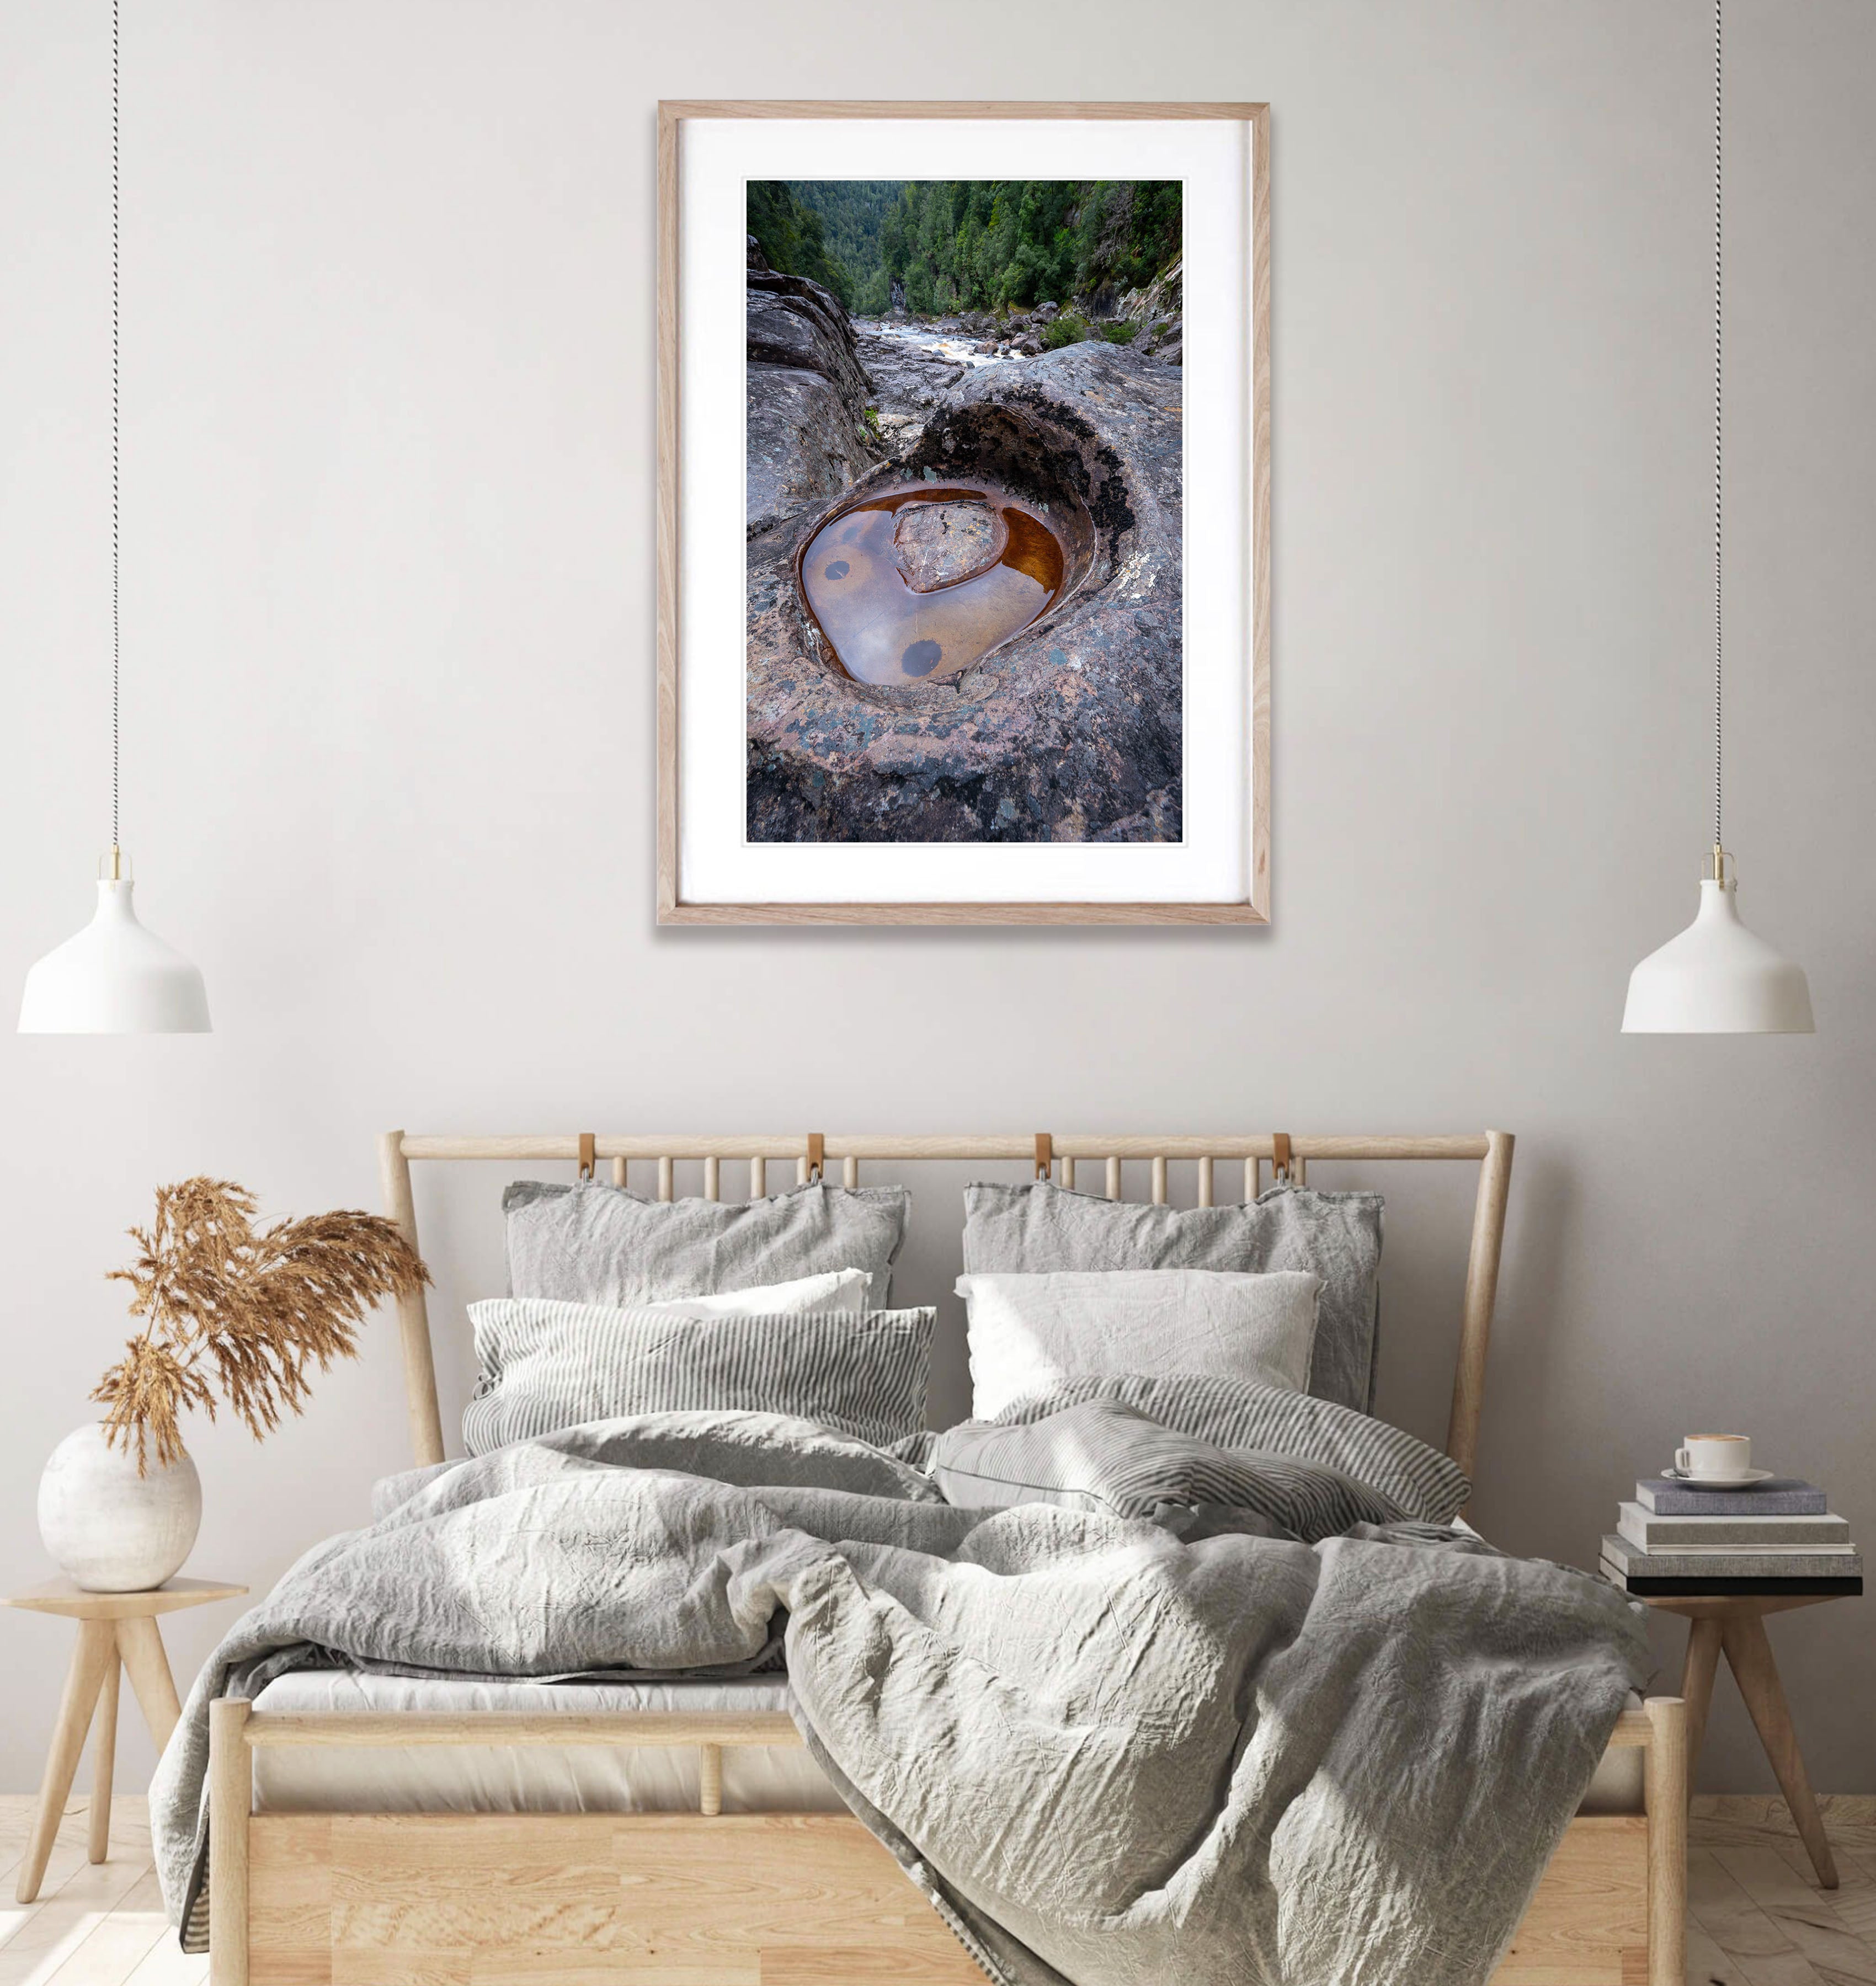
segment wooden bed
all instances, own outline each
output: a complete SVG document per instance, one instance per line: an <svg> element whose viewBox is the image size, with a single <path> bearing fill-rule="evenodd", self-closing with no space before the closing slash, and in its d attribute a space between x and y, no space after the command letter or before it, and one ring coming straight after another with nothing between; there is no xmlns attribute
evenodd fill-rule
<svg viewBox="0 0 1876 1986"><path fill-rule="evenodd" d="M786 1715L287 1716L223 1700L211 1705L211 1986L970 1986L984 1977L974 1961L862 1824L845 1815L721 1813L722 1748L800 1742ZM935 1160L1022 1164L1073 1186L1077 1164L1096 1166L1107 1196L1121 1197L1128 1161L1147 1167L1153 1200L1166 1203L1171 1163L1195 1163L1198 1204L1212 1204L1223 1166L1255 1197L1266 1167L1301 1181L1312 1163L1466 1162L1480 1169L1447 1449L1470 1474L1474 1461L1513 1151L1508 1133L1433 1136L594 1136L459 1138L392 1133L379 1141L386 1208L416 1244L412 1161L572 1162L589 1176L602 1160L623 1185L634 1163L655 1166L659 1197L673 1197L678 1163L701 1161L706 1197L720 1197L724 1162L746 1167L751 1196L765 1193L772 1164L804 1183L837 1161L850 1186L865 1165ZM1685 1705L1662 1697L1622 1717L1611 1745L1643 1752L1644 1811L1574 1819L1494 1979L1501 1986L1683 1986L1686 1787ZM699 1814L252 1813L254 1747L437 1745L696 1746L702 1766ZM445 1459L427 1311L420 1293L399 1308L405 1378L416 1461Z"/></svg>

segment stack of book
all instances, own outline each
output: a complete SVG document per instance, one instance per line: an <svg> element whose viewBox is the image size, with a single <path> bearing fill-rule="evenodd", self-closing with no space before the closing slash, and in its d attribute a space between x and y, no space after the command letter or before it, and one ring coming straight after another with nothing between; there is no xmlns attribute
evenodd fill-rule
<svg viewBox="0 0 1876 1986"><path fill-rule="evenodd" d="M1635 1500L1620 1504L1618 1530L1602 1539L1602 1570L1614 1583L1639 1596L1756 1594L1861 1594L1863 1563L1844 1519L1828 1510L1824 1491L1801 1479L1773 1478L1747 1488L1696 1487L1670 1476L1639 1482Z"/></svg>

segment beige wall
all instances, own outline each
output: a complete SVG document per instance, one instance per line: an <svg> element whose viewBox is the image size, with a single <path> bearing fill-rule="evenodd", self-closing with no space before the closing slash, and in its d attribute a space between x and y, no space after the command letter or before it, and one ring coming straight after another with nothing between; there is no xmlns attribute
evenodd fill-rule
<svg viewBox="0 0 1876 1986"><path fill-rule="evenodd" d="M1859 0L1736 0L1730 30L1732 841L1749 917L1810 966L1821 1031L1814 1040L1625 1040L1615 1032L1626 971L1690 914L1707 823L1709 18L1699 2L1137 5L939 8L178 0L129 10L125 48L125 825L150 920L205 967L220 1031L208 1040L0 1040L0 1584L40 1577L33 1486L124 1330L120 1294L100 1281L157 1181L204 1169L244 1180L281 1210L372 1201L379 1127L1512 1128L1521 1141L1477 1514L1509 1547L1590 1562L1619 1492L1692 1425L1748 1427L1777 1465L1818 1475L1876 1543L1871 1405L1871 642L1874 11ZM1268 97L1275 107L1275 926L1267 934L658 933L652 922L652 103L659 95L997 96ZM106 838L106 9L7 0L0 25L0 1001L86 911L91 860ZM265 1584L317 1537L361 1519L367 1483L406 1454L389 1328L264 1449L224 1424L196 1434L208 1507L194 1569ZM1383 1407L1436 1432L1463 1237L1461 1197L1430 1187L1398 1199L1390 1230ZM1847 1604L1775 1630L1820 1785L1876 1790L1876 1705L1865 1605ZM67 1641L59 1623L3 1617L0 1788L35 1782ZM493 1174L426 1197L446 1313L499 1280ZM948 1290L957 1177L925 1188L909 1294ZM1730 1695L1716 1711L1707 1783L1768 1784ZM191 1615L170 1631L179 1669L194 1672L214 1624Z"/></svg>

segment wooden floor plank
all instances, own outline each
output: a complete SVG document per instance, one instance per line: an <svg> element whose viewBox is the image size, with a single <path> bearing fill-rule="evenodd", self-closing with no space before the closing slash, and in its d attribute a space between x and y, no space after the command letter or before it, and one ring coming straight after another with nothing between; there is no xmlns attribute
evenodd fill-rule
<svg viewBox="0 0 1876 1986"><path fill-rule="evenodd" d="M20 1933L45 1903L87 1863L86 1846L89 1827L88 1803L73 1802L66 1809L35 1901L25 1905L14 1900L19 1867L25 1855L24 1839L5 1870L0 1903L0 1951Z"/></svg>
<svg viewBox="0 0 1876 1986"><path fill-rule="evenodd" d="M1736 1964L1749 1986L1824 1986L1815 1971L1780 1925L1759 1908L1718 1860L1713 1849L1691 1849L1689 1854L1689 1909L1691 1916Z"/></svg>
<svg viewBox="0 0 1876 1986"><path fill-rule="evenodd" d="M1722 1847L1710 1851L1761 1910L1777 1924L1828 1986L1876 1986L1876 1958L1836 1914L1833 1897L1795 1870L1776 1846Z"/></svg>
<svg viewBox="0 0 1876 1986"><path fill-rule="evenodd" d="M1686 1986L1749 1986L1746 1975L1697 1921L1690 1920L1686 1927Z"/></svg>
<svg viewBox="0 0 1876 1986"><path fill-rule="evenodd" d="M160 1937L125 1983L123 1986L207 1986L209 1974L207 1956L190 1957L184 1953L173 1927L166 1925ZM75 1982L75 1986L91 1986L91 1982Z"/></svg>
<svg viewBox="0 0 1876 1986"><path fill-rule="evenodd" d="M1706 1847L1771 1846L1783 1840L1797 1839L1794 1826L1782 1801L1775 1796L1761 1801L1755 1796L1729 1796L1723 1808L1718 1802L1698 1804L1690 1814L1689 1831L1689 1843Z"/></svg>
<svg viewBox="0 0 1876 1986"><path fill-rule="evenodd" d="M169 1927L155 1870L153 1865L48 1976L46 1986L123 1986Z"/></svg>
<svg viewBox="0 0 1876 1986"><path fill-rule="evenodd" d="M100 1866L89 1863L82 1835L75 1848L77 1863L54 1893L42 1891L39 1902L25 1909L24 1919L0 1950L0 1986L45 1986L52 1973L153 1868L146 1844L132 1851L129 1860L114 1850L111 1859Z"/></svg>
<svg viewBox="0 0 1876 1986"><path fill-rule="evenodd" d="M1841 1887L1830 1897L1832 1908L1846 1929L1876 1950L1876 1857L1866 1863L1852 1853L1836 1847ZM1802 1850L1781 1845L1780 1853L1803 1877L1811 1873Z"/></svg>
<svg viewBox="0 0 1876 1986"><path fill-rule="evenodd" d="M209 1962L206 1956L191 1958L182 1951L179 1941L171 1935L158 1944L126 1986L209 1986Z"/></svg>

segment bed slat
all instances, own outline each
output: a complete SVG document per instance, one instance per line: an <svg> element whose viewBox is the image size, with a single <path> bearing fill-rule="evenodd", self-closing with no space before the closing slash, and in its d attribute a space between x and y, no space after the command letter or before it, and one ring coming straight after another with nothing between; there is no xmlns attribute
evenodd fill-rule
<svg viewBox="0 0 1876 1986"><path fill-rule="evenodd" d="M696 1715L681 1712L562 1713L523 1715L492 1712L355 1713L322 1715L255 1712L245 1719L245 1742L256 1747L335 1746L374 1749L419 1746L557 1747L574 1744L639 1749L707 1745L790 1748L801 1745L800 1733L787 1712L716 1712ZM1649 1710L1622 1712L1607 1743L1611 1749L1650 1745L1654 1728Z"/></svg>
<svg viewBox="0 0 1876 1986"><path fill-rule="evenodd" d="M712 1743L699 1746L699 1812L706 1817L720 1815L722 1809L722 1749L719 1744Z"/></svg>
<svg viewBox="0 0 1876 1986"><path fill-rule="evenodd" d="M395 1712L312 1715L259 1712L248 1717L245 1742L255 1747L305 1746L389 1749L416 1746L557 1747L577 1744L640 1749L699 1745L794 1747L802 1743L798 1731L786 1712L763 1712L513 1714L494 1712L435 1714Z"/></svg>

